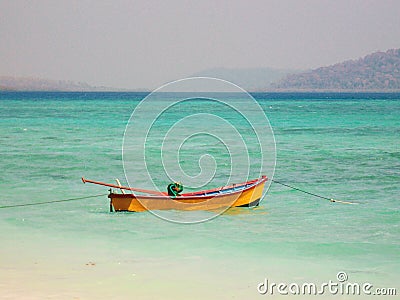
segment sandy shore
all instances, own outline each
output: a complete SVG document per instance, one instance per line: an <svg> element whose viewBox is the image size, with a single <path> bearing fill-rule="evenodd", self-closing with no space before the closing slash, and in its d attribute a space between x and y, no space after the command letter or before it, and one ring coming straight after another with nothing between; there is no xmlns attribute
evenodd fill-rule
<svg viewBox="0 0 400 300"><path fill-rule="evenodd" d="M43 299L251 299L276 298L276 295L260 295L257 290L257 285L269 274L276 281L286 281L291 278L298 282L306 281L305 277L301 276L301 270L295 265L291 268L287 268L289 262L278 262L270 266L266 265L267 260L263 258L258 266L252 258L246 262L246 258L242 256L242 261L234 261L239 257L227 258L220 260L211 260L200 256L178 255L174 261L168 261L164 258L128 257L119 257L102 250L95 253L88 253L87 248L66 251L58 254L41 252L39 247L30 250L24 249L20 252L9 252L13 249L9 245L8 249L1 249L0 272L0 299L26 299L30 300ZM311 297L315 299L360 299L360 296L339 296L325 295ZM282 296L277 297L284 299L306 299L312 296ZM312 264L307 265L307 270L313 272L318 271L318 264ZM325 274L319 274L319 278L334 279ZM380 299L370 295L367 299ZM279 271L278 264L285 264Z"/></svg>

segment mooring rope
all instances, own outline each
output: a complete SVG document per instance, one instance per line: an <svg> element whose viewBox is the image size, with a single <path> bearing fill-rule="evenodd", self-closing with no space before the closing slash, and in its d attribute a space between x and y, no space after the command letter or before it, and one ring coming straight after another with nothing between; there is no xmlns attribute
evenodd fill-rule
<svg viewBox="0 0 400 300"><path fill-rule="evenodd" d="M278 184L285 186L290 188L307 194L323 199L327 200L331 202L336 202L346 204L358 204L360 203L338 200L334 199L323 196L313 193L303 190L279 181L275 180L272 179L271 181Z"/></svg>
<svg viewBox="0 0 400 300"><path fill-rule="evenodd" d="M49 201L32 203L20 204L12 205L0 206L0 209L7 208L19 207L30 206L40 205L47 204L55 203L72 201L81 200L85 199L98 197L107 195L109 194L99 194L97 195L86 196L84 197L70 198L66 199Z"/></svg>
<svg viewBox="0 0 400 300"><path fill-rule="evenodd" d="M81 200L98 197L105 196L109 194L96 194L98 195L94 195L82 197L72 198L57 200L40 202L32 203L20 204L10 205L0 206L0 209L9 208L19 207L32 206L48 204L55 203L73 201ZM273 182L301 192L304 193L323 199L327 200L331 202L336 202L346 204L358 204L360 203L338 200L334 199L323 196L313 193L304 190L290 185L276 180L270 180Z"/></svg>

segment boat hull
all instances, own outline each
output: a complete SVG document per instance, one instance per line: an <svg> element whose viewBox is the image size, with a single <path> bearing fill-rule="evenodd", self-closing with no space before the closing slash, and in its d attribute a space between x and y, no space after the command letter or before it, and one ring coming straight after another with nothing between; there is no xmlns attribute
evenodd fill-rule
<svg viewBox="0 0 400 300"><path fill-rule="evenodd" d="M191 193L176 197L171 197L167 195L150 196L130 194L122 194L111 192L108 196L115 211L124 211L141 212L149 210L212 210L233 207L250 207L258 205L262 195L266 180L264 177L247 186L243 185L242 189L236 190L230 186L229 192L221 188L220 190L216 189L209 193L200 194L198 193Z"/></svg>

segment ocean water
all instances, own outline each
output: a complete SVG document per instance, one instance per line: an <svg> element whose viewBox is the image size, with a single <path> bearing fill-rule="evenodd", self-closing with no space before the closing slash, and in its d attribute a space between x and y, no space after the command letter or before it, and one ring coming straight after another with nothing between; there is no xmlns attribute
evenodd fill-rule
<svg viewBox="0 0 400 300"><path fill-rule="evenodd" d="M269 297L258 293L256 286L265 279L279 283L325 282L335 280L338 272L346 272L349 282L368 282L379 288L395 287L400 295L400 94L266 94L252 94L268 117L275 135L276 145L276 166L274 179L321 196L360 203L356 205L334 203L273 183L257 209L232 209L208 222L186 225L168 222L148 213L109 213L106 187L82 184L81 177L113 183L116 177L126 184L121 149L125 127L134 108L147 95L143 93L25 93L3 92L0 96L0 206L58 200L95 195L101 196L68 202L0 209L0 299L183 299L189 298L248 299ZM225 164L225 154L217 147L213 153L217 163ZM165 172L152 169L161 185L164 180ZM189 151L183 155L187 168L191 168ZM146 187L138 173L138 187ZM216 174L216 180L223 180L225 172ZM196 156L202 145L201 140L197 140Z"/></svg>

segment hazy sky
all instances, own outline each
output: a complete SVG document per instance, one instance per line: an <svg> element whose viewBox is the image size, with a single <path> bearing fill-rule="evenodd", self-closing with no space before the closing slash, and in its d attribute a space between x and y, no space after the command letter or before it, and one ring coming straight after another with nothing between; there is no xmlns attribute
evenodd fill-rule
<svg viewBox="0 0 400 300"><path fill-rule="evenodd" d="M400 48L400 0L339 0L325 1L321 0L233 1L90 1L52 0L34 1L0 0L0 75L45 77L43 78L83 81L93 85L134 88L144 87L149 88L156 87L163 83L184 77L199 71L214 67L237 68L252 68L263 67L307 69L363 56L374 51Z"/></svg>

